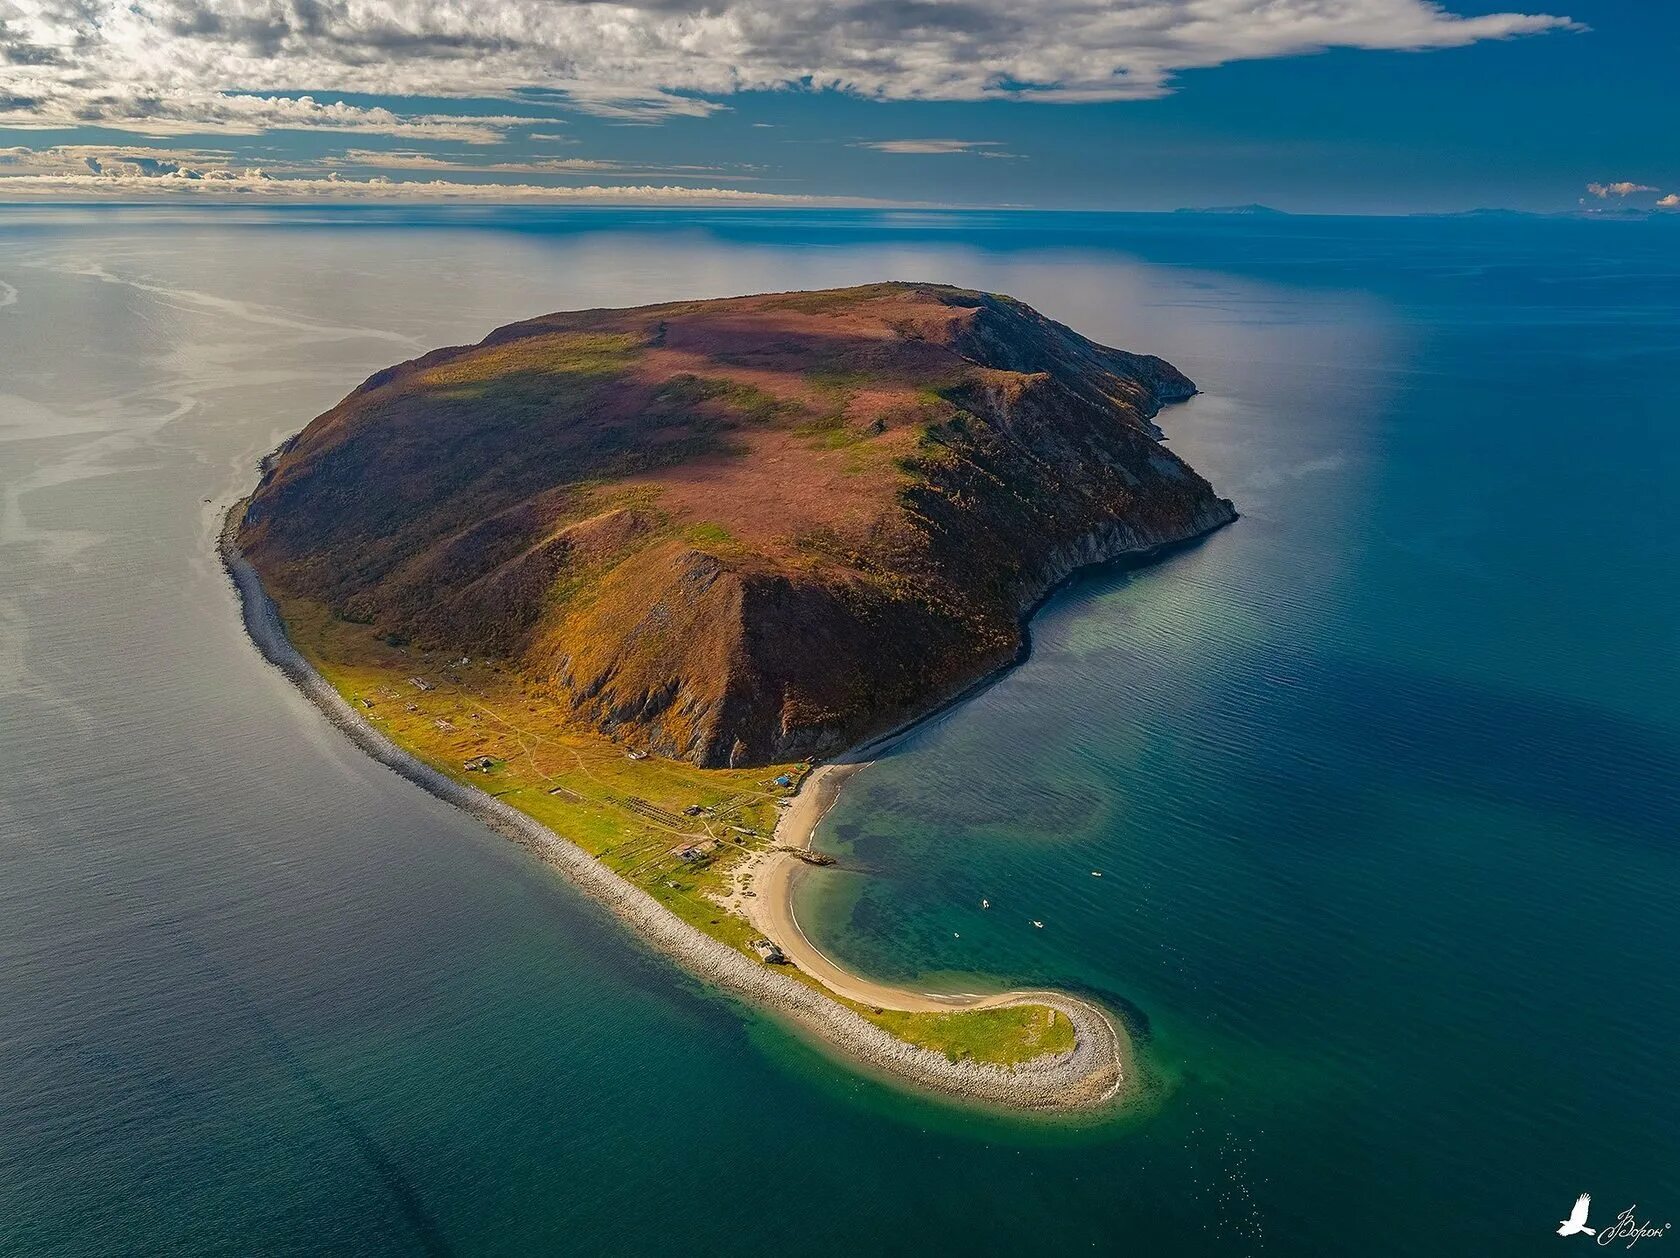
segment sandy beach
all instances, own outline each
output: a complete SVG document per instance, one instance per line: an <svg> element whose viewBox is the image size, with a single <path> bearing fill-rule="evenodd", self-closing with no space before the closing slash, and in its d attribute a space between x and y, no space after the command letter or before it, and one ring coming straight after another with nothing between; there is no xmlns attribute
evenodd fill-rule
<svg viewBox="0 0 1680 1258"><path fill-rule="evenodd" d="M871 763L868 759L860 758L819 766L808 777L777 825L774 848L755 854L745 866L753 874L754 897L740 901L742 910L755 927L779 946L791 962L841 997L869 1006L916 1012L949 1012L1046 1002L1045 994L1021 991L990 994L952 993L908 989L870 981L851 972L821 951L800 926L793 907L793 892L799 877L817 872L786 849L812 849L817 826L835 802L844 783ZM891 744L876 744L877 753Z"/></svg>
<svg viewBox="0 0 1680 1258"><path fill-rule="evenodd" d="M790 960L839 996L874 1007L920 1011L954 1011L1030 1003L1056 1009L1072 1021L1076 1043L1069 1052L1039 1057L1011 1068L952 1059L895 1038L848 1007L775 967L754 960L682 921L642 890L528 815L417 760L365 720L292 646L278 612L234 539L244 500L230 508L220 540L221 558L238 592L246 629L259 651L298 687L334 726L372 758L538 855L629 926L636 936L708 983L811 1032L862 1065L957 1098L1020 1109L1053 1111L1089 1108L1112 1100L1122 1085L1124 1048L1121 1033L1104 1011L1089 1002L1055 991L1014 992L985 996L906 991L860 979L823 955L801 932L791 910L791 878L799 859L784 852L766 852L757 868L754 923L782 947ZM830 765L812 772L777 826L777 846L805 847L843 781L868 761Z"/></svg>

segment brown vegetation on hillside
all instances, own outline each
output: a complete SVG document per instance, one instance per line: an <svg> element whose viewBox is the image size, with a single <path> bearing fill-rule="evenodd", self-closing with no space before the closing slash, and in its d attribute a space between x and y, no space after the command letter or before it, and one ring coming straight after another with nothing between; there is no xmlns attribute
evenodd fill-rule
<svg viewBox="0 0 1680 1258"><path fill-rule="evenodd" d="M1047 587L1080 564L1193 536L1231 518L1230 505L1157 441L1150 417L1194 387L1165 361L1101 347L1008 298L921 283L551 315L498 330L478 346L444 349L379 373L283 447L253 498L240 540L269 583L401 643L501 658L562 697L579 718L635 747L716 767L828 754L919 712L1011 658L1020 648L1019 616Z"/></svg>

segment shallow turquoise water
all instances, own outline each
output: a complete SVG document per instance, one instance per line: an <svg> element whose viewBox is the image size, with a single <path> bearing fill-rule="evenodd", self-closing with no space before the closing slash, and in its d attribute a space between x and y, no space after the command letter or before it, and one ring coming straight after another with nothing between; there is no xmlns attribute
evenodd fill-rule
<svg viewBox="0 0 1680 1258"><path fill-rule="evenodd" d="M1680 1106L1667 1083L1680 1014L1680 935L1673 918L1680 780L1675 474L1680 471L1680 231L1659 225L1046 216L25 212L0 224L0 475L0 1252L733 1252L1538 1253L1579 1191L1602 1213L1680 1219ZM255 457L380 365L544 309L881 279L933 278L1009 291L1096 337L1172 358L1206 393L1164 417L1175 446L1244 510L1237 525L1151 569L1085 579L1044 610L1027 665L856 779L821 836L845 867L807 879L799 907L814 936L866 971L934 984L1074 983L1121 1009L1139 1039L1150 1094L1132 1113L1092 1129L1027 1126L954 1112L861 1079L648 957L548 871L359 756L321 724L244 642L209 544L218 505L250 484Z"/></svg>

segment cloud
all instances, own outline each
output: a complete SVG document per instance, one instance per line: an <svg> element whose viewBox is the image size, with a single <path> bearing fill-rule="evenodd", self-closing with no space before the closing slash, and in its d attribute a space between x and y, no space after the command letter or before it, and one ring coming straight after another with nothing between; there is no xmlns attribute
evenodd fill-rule
<svg viewBox="0 0 1680 1258"><path fill-rule="evenodd" d="M1621 198L1640 193L1655 193L1661 191L1658 188L1629 181L1620 181L1607 184L1593 182L1586 185L1587 192L1600 199L1606 199L1612 196Z"/></svg>
<svg viewBox="0 0 1680 1258"><path fill-rule="evenodd" d="M937 155L960 154L973 154L984 157L1004 158L1017 155L999 151L999 142L945 139L900 139L892 140L859 142L856 146L893 154Z"/></svg>
<svg viewBox="0 0 1680 1258"><path fill-rule="evenodd" d="M612 174L631 176L689 177L701 174L709 178L733 180L757 178L752 173L725 173L721 168L702 165L666 164L636 164L607 159L534 157L520 160L486 161L467 160L457 156L407 150L375 150L352 148L337 157L322 159L323 165L396 170L425 170L470 173L547 175Z"/></svg>
<svg viewBox="0 0 1680 1258"><path fill-rule="evenodd" d="M167 173L150 173L131 166L101 167L98 171L0 176L0 202L39 199L91 201L150 199L178 200L208 198L254 202L306 202L360 200L627 205L664 205L673 204L761 206L881 205L887 203L857 198L830 198L756 192L733 188L649 185L558 187L533 184L503 184L432 180L401 180L378 176L363 180L344 178L335 172L323 177L277 177L266 169L189 168Z"/></svg>
<svg viewBox="0 0 1680 1258"><path fill-rule="evenodd" d="M305 161L283 161L258 167L235 167L223 150L177 150L87 144L31 148L0 148L0 202L44 198L91 200L215 198L276 201L377 199L618 204L840 205L881 205L890 203L857 198L766 193L725 187L649 184L565 186L446 179L350 178L334 167L451 171L463 174L499 173L570 174L594 170L621 175L650 173L617 163L561 159L472 164L417 152L376 152L352 149L339 156ZM691 167L663 172L679 178ZM710 179L736 178L713 173Z"/></svg>
<svg viewBox="0 0 1680 1258"><path fill-rule="evenodd" d="M401 170L475 171L493 173L576 173L610 171L626 169L622 164L611 160L576 158L535 158L517 161L468 162L456 157L421 152L348 149L340 157L328 160L335 165Z"/></svg>
<svg viewBox="0 0 1680 1258"><path fill-rule="evenodd" d="M1655 203L1658 208L1669 209L1673 209L1680 208L1680 194L1675 194L1671 193L1662 197Z"/></svg>
<svg viewBox="0 0 1680 1258"><path fill-rule="evenodd" d="M27 129L103 127L158 137L185 134L260 135L271 131L304 130L423 137L440 142L491 144L502 141L508 128L538 122L537 118L503 115L437 114L402 115L384 107L362 107L339 102L320 102L310 96L255 96L188 90L110 92L103 88L79 94L38 94L22 105L0 101L0 127Z"/></svg>
<svg viewBox="0 0 1680 1258"><path fill-rule="evenodd" d="M143 177L158 178L176 176L186 179L202 178L205 172L227 168L232 155L226 150L185 148L181 149L84 144L55 146L41 149L22 147L0 148L0 179L25 175L56 176L93 174L111 177Z"/></svg>
<svg viewBox="0 0 1680 1258"><path fill-rule="evenodd" d="M887 100L1024 99L1066 101L1145 99L1168 93L1180 71L1245 60L1294 56L1332 48L1429 50L1579 27L1564 16L1510 12L1459 16L1434 0L1039 0L623 0L618 3L562 3L546 0L0 0L0 64L6 67L0 126L114 128L152 135L302 129L349 130L488 143L529 118L409 114L336 102L345 93L395 100L508 100L567 105L626 123L707 115L736 92L781 89L834 91Z"/></svg>

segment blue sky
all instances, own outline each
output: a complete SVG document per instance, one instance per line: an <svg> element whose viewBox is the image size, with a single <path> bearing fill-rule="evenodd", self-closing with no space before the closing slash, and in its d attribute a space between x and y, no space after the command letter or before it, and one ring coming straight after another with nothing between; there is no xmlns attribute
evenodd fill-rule
<svg viewBox="0 0 1680 1258"><path fill-rule="evenodd" d="M1585 0L1518 6L1419 0L884 0L633 0L614 6L519 0L0 0L0 197L475 198L786 204L837 200L1144 210L1259 201L1293 211L1375 213L1496 206L1540 210L1650 208L1680 189L1673 59L1680 46L1680 6L1646 0Z"/></svg>

